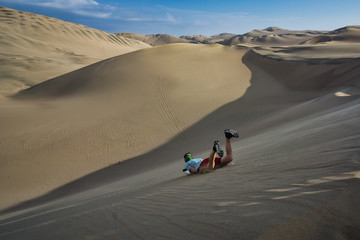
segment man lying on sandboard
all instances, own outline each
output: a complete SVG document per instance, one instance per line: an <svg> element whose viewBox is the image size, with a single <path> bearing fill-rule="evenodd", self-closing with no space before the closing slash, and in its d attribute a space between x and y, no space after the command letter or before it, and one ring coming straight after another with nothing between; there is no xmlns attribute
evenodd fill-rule
<svg viewBox="0 0 360 240"><path fill-rule="evenodd" d="M225 149L226 151L226 155L227 156L223 157L223 150L221 150L219 145L219 141L214 141L213 148L209 157L204 159L200 158L193 158L191 153L189 152L184 155L184 159L186 163L183 171L187 174L205 173L224 166L231 162L233 159L232 150L230 140L232 137L239 138L237 131L229 129L225 129L226 145ZM218 155L220 157L215 157Z"/></svg>

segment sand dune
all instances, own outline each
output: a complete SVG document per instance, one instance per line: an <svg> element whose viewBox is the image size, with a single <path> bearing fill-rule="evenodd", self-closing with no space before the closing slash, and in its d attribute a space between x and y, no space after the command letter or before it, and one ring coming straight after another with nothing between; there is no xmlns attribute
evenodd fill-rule
<svg viewBox="0 0 360 240"><path fill-rule="evenodd" d="M354 59L359 58L360 50L360 33L358 26L349 26L337 30L331 31L323 35L317 36L309 40L299 44L280 46L254 45L256 44L238 44L238 46L246 48L251 48L257 53L272 59L295 61L300 61L317 64L321 62L324 63L330 63L334 64L343 62L349 59ZM342 71L346 73L346 70Z"/></svg>
<svg viewBox="0 0 360 240"><path fill-rule="evenodd" d="M199 35L195 35L181 36L180 38L188 40L191 43L200 43L204 44L219 43L221 44L222 43L226 40L227 40L235 36L237 34L226 33L223 33L215 35L208 37L209 36Z"/></svg>
<svg viewBox="0 0 360 240"><path fill-rule="evenodd" d="M135 239L184 238L207 239L315 239L359 239L360 225L358 211L360 167L360 84L360 56L359 43L355 42L356 29L338 30L332 34L351 37L334 40L327 44L311 43L299 44L298 39L321 33L305 32L306 36L286 35L287 30L274 27L249 33L252 39L247 46L198 45L185 43L163 45L151 48L138 42L140 50L112 57L34 85L0 101L0 209L5 210L0 215L0 239L42 238L57 239L95 239L114 238ZM97 59L103 56L101 50L92 52L88 48L94 41L110 52L108 35L96 31L86 36L74 25L45 17L3 9L3 14L15 17L15 27L21 18L42 19L50 40L58 35L49 28L65 24L63 30L70 31L71 43L44 43L34 37L8 42L9 50L6 63L17 47L26 46L19 56L40 54L41 62L44 58L43 51L57 48L70 51L67 47L79 47L84 55ZM199 157L207 157L213 140L218 139L223 143L223 130L229 127L239 130L241 138L233 140L234 161L228 166L208 174L184 176L182 155L189 150ZM264 32L274 34L260 46L258 39ZM124 39L130 47L133 51L135 42ZM74 60L73 56L63 58L65 64ZM40 26L33 34L44 35ZM14 36L20 33L18 29L7 36ZM29 61L29 69L37 64ZM296 45L287 46L297 38ZM269 46L274 43L286 46Z"/></svg>
<svg viewBox="0 0 360 240"><path fill-rule="evenodd" d="M359 176L359 148L360 134L358 126L359 118L359 87L348 82L349 75L355 79L359 77L359 71L329 77L321 73L341 72L345 68L352 69L359 59L349 59L337 64L318 63L306 68L307 63L302 61L282 61L266 58L254 51L244 53L243 49L227 48L216 46L168 45L125 55L101 63L105 68L112 63L120 65L120 59L146 55L164 58L158 53L193 52L180 56L188 61L195 51L204 59L204 54L217 52L222 59L230 53L237 55L246 65L241 74L251 71L251 85L247 87L244 95L199 119L189 128L170 139L157 149L89 175L33 202L38 204L53 199L51 203L2 216L0 224L5 239L38 236L57 238L72 238L91 237L99 239L107 237L144 238L150 239L192 236L199 239L236 238L244 239L288 239L289 235L297 239L335 239L339 236L346 239L357 239L360 227L356 204L358 198ZM26 119L33 124L29 128L39 134L43 128L48 133L47 126L33 128L42 117L51 127L56 126L54 116L62 122L63 128L78 121L67 120L70 104L79 115L75 118L87 119L67 131L57 131L59 137L51 139L56 145L45 146L35 152L49 151L48 156L63 164L56 166L47 181L54 187L54 175L61 166L72 170L74 175L87 163L91 163L91 157L76 166L82 155L91 153L98 161L102 156L94 154L92 147L108 151L103 160L119 160L126 149L139 146L140 141L117 148L126 133L127 129L118 129L120 118L113 118L112 124L105 124L108 110L122 107L121 102L109 101L116 98L106 85L119 88L114 93L126 88L114 80L102 82L106 86L98 91L94 89L94 79L86 84L80 84L76 91L66 95L57 89L66 89L67 79L71 76L64 76L39 85L21 93L18 97L28 101L17 100L6 105L13 113L0 114L14 120L14 114L22 115L25 108L34 112L36 107L47 112L48 116L38 113L36 119ZM182 152L189 150L200 156L206 156L211 140L220 136L224 126L232 126L241 132L241 139L233 141L234 161L230 166L205 175L185 177L181 171L183 165ZM169 130L168 120L163 121L160 113L155 118L159 125L147 124L147 129L161 125L161 131ZM191 107L187 106L186 111L199 110L209 104L192 101ZM97 121L103 127L95 139L90 132L97 130L91 125ZM49 163L35 155L38 164L51 173ZM82 134L94 142L86 149L86 138L82 137L81 144L73 145ZM144 90L134 96L133 101L141 95L152 105ZM97 113L93 116L85 115L87 105ZM339 97L335 94L341 89L349 93L347 97ZM30 144L26 144L27 154L30 158L34 153ZM180 84L168 77L165 86ZM20 171L13 160L4 164ZM94 71L97 64L78 71ZM133 112L142 112L129 100L126 104L133 104ZM19 135L15 141L26 143L26 139ZM127 121L137 121L129 111ZM174 88L166 88L165 92L175 95ZM57 144L62 144L66 151L60 153ZM172 108L177 110L182 108L170 101ZM73 158L71 162L66 163L63 156ZM33 171L30 161L27 165L27 171ZM137 132L131 136L143 136L144 132ZM100 138L109 145L99 145ZM78 132L71 134L78 129L85 129L84 133ZM106 99L107 109L100 102ZM176 66L186 66L178 61ZM289 71L297 66L299 71ZM27 184L27 189L36 182ZM62 200L58 196L69 196ZM144 118L148 113L139 114ZM148 123L142 122L137 128ZM7 109L2 105L2 113ZM18 146L9 142L8 146ZM18 175L28 175L22 171ZM281 72L285 68L290 72ZM22 228L13 229L15 225Z"/></svg>
<svg viewBox="0 0 360 240"><path fill-rule="evenodd" d="M327 43L336 42L359 43L360 39L360 26L359 26L353 25L355 26L349 26L331 31L327 33L313 38L305 42L305 44L310 44Z"/></svg>
<svg viewBox="0 0 360 240"><path fill-rule="evenodd" d="M312 62L315 63L320 61L330 63L334 63L342 62L346 59L351 59L358 58L360 51L360 43L349 43L337 42L339 43L328 44L316 44L312 45L308 44L304 45L282 46L275 47L271 48L267 47L261 47L251 46L255 47L255 51L264 56L275 59L284 59L294 61L301 60L310 63Z"/></svg>
<svg viewBox="0 0 360 240"><path fill-rule="evenodd" d="M210 40L212 38L204 35L189 35L187 36L182 36L179 38L184 39L192 43L204 43Z"/></svg>
<svg viewBox="0 0 360 240"><path fill-rule="evenodd" d="M3 156L9 156L3 160L4 166L1 170L1 192L7 193L3 204L34 197L86 174L120 161L142 154L164 143L178 134L192 136L187 128L221 106L242 96L250 84L250 71L240 62L245 51L216 45L202 45L180 44L147 49L109 59L34 86L18 94L14 100L1 102L1 124L5 130L2 133L0 142ZM27 164L26 169L17 169L18 164ZM9 184L9 178L13 184Z"/></svg>
<svg viewBox="0 0 360 240"><path fill-rule="evenodd" d="M152 46L156 46L165 44L176 43L187 43L189 42L184 39L183 39L173 36L166 34L152 34L148 35L132 33L115 33L114 35L138 40L148 44Z"/></svg>
<svg viewBox="0 0 360 240"><path fill-rule="evenodd" d="M211 36L197 35L186 35L179 37L172 36L167 34L152 34L148 35L133 33L115 33L114 35L120 36L124 37L138 40L144 42L153 46L155 46L174 43L188 43L205 44L222 43L222 42L231 38L235 36L235 34L225 33L215 35Z"/></svg>
<svg viewBox="0 0 360 240"><path fill-rule="evenodd" d="M8 96L18 91L54 77L74 70L92 63L111 57L150 46L142 42L117 36L81 25L62 21L61 20L31 13L18 11L0 6L0 35L1 39L0 46L0 76L1 80L0 85L0 98L4 96Z"/></svg>
<svg viewBox="0 0 360 240"><path fill-rule="evenodd" d="M298 44L308 40L325 33L324 31L297 31L284 29L276 27L271 27L261 30L254 30L248 33L240 35L234 36L231 38L223 41L223 44L228 45L246 44L263 45L278 46Z"/></svg>
<svg viewBox="0 0 360 240"><path fill-rule="evenodd" d="M184 35L179 38L174 36L163 34L157 34L147 35L132 33L117 33L116 35L139 40L154 46L172 43L185 43L208 44L218 43L230 46L240 44L248 44L266 46L280 46L298 44L306 42L319 42L319 39L328 39L327 34L339 37L339 32L334 31L334 32L308 30L300 31L284 29L277 27L270 27L262 30L257 29L244 34L239 34L223 33L211 36L199 35ZM354 34L354 40L356 41L357 32Z"/></svg>

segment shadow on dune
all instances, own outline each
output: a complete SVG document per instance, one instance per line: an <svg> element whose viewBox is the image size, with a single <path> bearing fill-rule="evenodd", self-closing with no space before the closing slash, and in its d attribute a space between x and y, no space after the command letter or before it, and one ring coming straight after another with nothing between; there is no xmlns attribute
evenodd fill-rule
<svg viewBox="0 0 360 240"><path fill-rule="evenodd" d="M238 130L242 138L248 137L280 124L314 113L319 108L309 109L304 112L293 113L286 115L280 115L274 114L296 105L322 96L335 89L347 86L356 80L360 75L360 68L353 68L354 64L359 67L360 63L358 59L346 61L340 64L322 64L316 65L312 64L310 68L306 62L285 62L268 59L250 51L243 57L243 61L252 72L251 85L243 97L220 108L189 128L190 136L179 135L160 147L142 155L97 171L65 185L37 198L22 203L4 210L0 213L7 213L31 207L66 196L97 187L151 170L182 159L183 153L189 151L194 153L206 151L215 139L222 140L222 133L225 128L233 128ZM352 68L352 70L336 77L334 73L338 68ZM300 80L303 80L302 89L296 91ZM300 68L304 70L292 74L291 70ZM302 79L306 75L307 79Z"/></svg>

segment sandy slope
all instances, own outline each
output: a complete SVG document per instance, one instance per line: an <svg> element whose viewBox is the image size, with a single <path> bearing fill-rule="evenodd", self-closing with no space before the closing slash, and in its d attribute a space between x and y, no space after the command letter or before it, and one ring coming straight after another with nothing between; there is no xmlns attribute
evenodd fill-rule
<svg viewBox="0 0 360 240"><path fill-rule="evenodd" d="M360 74L358 67L352 67L343 74L335 75L331 78L319 73L334 72L359 64L359 59L348 59L336 64L317 62L307 66L305 61L281 61L263 57L255 52L249 52L241 59L251 71L251 85L242 97L225 105L198 121L186 131L191 135L180 134L155 150L122 163L101 170L48 195L38 201L53 199L53 202L0 217L0 236L5 239L14 239L40 236L53 239L104 238L151 239L168 238L181 239L188 237L199 239L290 239L334 239L358 239L360 226L358 213L360 157L360 130L358 126L360 119L359 87L353 84ZM234 162L227 167L208 174L186 177L181 171L183 164L182 153L188 150L193 151L196 156L206 156L212 139L217 138L222 139L222 128L231 126L239 130L241 138L233 141ZM59 104L70 100L72 104L92 93L88 91L81 93L82 97L60 94L53 90L50 96L57 95ZM35 103L42 90L54 83L49 82L43 88L34 88L27 98ZM141 52L157 51L181 47L176 45L145 50ZM61 199L57 197L85 189L91 190ZM306 87L299 88L300 83L294 86L294 81L302 78ZM300 71L282 72L284 68L288 69L299 67ZM331 83L319 87L325 78ZM43 103L47 99L49 95L41 95ZM305 70L308 78L304 79ZM349 84L348 79L355 81Z"/></svg>
<svg viewBox="0 0 360 240"><path fill-rule="evenodd" d="M14 99L1 102L0 113L0 120L3 130L0 138L1 160L1 183L2 207L42 194L79 177L117 162L136 156L159 146L178 134L193 136L187 128L221 106L242 96L250 84L250 71L240 62L245 51L216 45L203 45L179 44L146 49L112 58L45 82L35 86L17 95Z"/></svg>
<svg viewBox="0 0 360 240"><path fill-rule="evenodd" d="M94 62L150 46L142 42L117 36L81 25L62 21L61 20L31 13L18 11L0 6L0 94L0 98L10 95L20 90L49 79L87 65Z"/></svg>
<svg viewBox="0 0 360 240"><path fill-rule="evenodd" d="M99 239L110 238L139 239L185 239L289 239L351 239L360 239L360 222L358 213L360 157L360 85L360 57L358 44L345 38L328 44L308 43L300 45L275 47L261 46L250 48L213 45L173 44L144 49L108 59L36 85L0 102L0 183L1 209L35 198L0 215L0 239L44 238L59 239ZM196 156L206 157L213 140L223 140L223 129L228 127L237 129L242 137L233 141L234 161L228 166L205 175L183 176L183 152L191 151Z"/></svg>

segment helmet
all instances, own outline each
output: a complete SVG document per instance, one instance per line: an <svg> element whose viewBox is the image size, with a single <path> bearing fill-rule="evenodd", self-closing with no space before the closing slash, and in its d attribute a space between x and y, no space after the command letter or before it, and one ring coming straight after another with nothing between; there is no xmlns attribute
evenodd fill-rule
<svg viewBox="0 0 360 240"><path fill-rule="evenodd" d="M185 162L189 162L188 161L193 159L192 154L189 152L185 154L184 157Z"/></svg>

